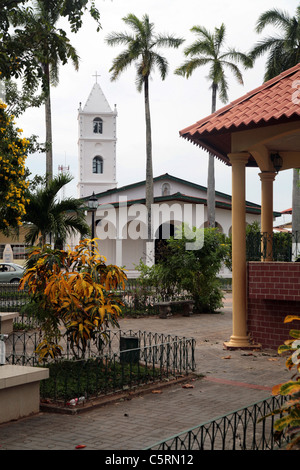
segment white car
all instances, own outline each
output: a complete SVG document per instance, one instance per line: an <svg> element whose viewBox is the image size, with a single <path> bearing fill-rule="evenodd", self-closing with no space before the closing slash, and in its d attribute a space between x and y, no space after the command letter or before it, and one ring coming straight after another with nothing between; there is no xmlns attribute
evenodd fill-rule
<svg viewBox="0 0 300 470"><path fill-rule="evenodd" d="M14 282L18 283L23 276L24 272L24 267L14 263L10 263L2 262L0 264L0 282L3 283L14 283Z"/></svg>

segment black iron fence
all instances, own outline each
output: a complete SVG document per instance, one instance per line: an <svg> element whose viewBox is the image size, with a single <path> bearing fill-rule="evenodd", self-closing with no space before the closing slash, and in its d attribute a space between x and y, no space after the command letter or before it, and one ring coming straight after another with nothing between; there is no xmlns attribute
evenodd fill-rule
<svg viewBox="0 0 300 470"><path fill-rule="evenodd" d="M296 261L300 254L300 232L274 232L271 234L256 232L247 233L246 242L246 255L248 261L260 261L263 259L271 259L274 261L283 261L287 262Z"/></svg>
<svg viewBox="0 0 300 470"><path fill-rule="evenodd" d="M286 398L281 396L274 396L220 417L190 429L153 445L145 450L178 451L215 450L274 450L283 446L287 441L285 434L277 435L274 431L274 422L280 415L270 416L262 420L267 414L279 409L284 402Z"/></svg>
<svg viewBox="0 0 300 470"><path fill-rule="evenodd" d="M195 370L195 360L194 356L195 344L195 339L142 331L135 331L131 330L123 331L117 328L114 330L106 330L104 335L99 331L93 340L88 342L83 358L88 359L106 355L111 357L116 354L124 354L125 351L132 350L143 350L142 356L145 362L153 361L153 357L157 365L158 359L167 356L163 362L167 365L171 359L172 366L180 372L186 369L191 370ZM38 357L35 351L42 338L42 332L38 330L31 332L14 332L10 334L6 340L6 361L12 364L35 365L38 363ZM73 360L83 353L71 344L67 337L63 335L58 342L62 349L61 357L66 360Z"/></svg>
<svg viewBox="0 0 300 470"><path fill-rule="evenodd" d="M41 383L41 398L60 401L64 404L75 397L83 397L87 399L152 382L167 380L195 371L195 339L141 331L136 332L132 331L107 330L105 342L101 333L94 341L90 342L83 358L78 360L76 352L65 338L59 343L63 349L62 357L56 361L48 361L44 366L48 367L50 372L50 378ZM6 363L23 365L40 366L35 350L41 339L39 331L29 333L12 333L6 340Z"/></svg>
<svg viewBox="0 0 300 470"><path fill-rule="evenodd" d="M19 290L19 283L0 283L0 312L19 312L23 306L28 302L29 299L28 292Z"/></svg>
<svg viewBox="0 0 300 470"><path fill-rule="evenodd" d="M122 309L124 314L135 315L155 315L159 313L157 302L170 299L167 295L163 295L160 289L156 289L152 287L145 286L144 284L140 283L138 279L128 279L126 283L125 290L119 289L117 292L124 305ZM18 321L25 324L32 321L28 316L22 313L22 307L29 302L30 298L27 292L19 289L18 284L12 284L0 283L0 312L21 312L19 317Z"/></svg>

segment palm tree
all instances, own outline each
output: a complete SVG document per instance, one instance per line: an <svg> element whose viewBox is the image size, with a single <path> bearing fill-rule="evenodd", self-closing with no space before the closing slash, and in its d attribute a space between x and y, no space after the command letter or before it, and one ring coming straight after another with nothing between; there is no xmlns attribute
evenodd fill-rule
<svg viewBox="0 0 300 470"><path fill-rule="evenodd" d="M261 33L266 26L273 26L280 29L281 35L269 36L256 44L251 52L253 59L254 60L268 52L268 56L265 70L264 79L266 81L278 75L284 71L296 65L300 62L300 4L296 9L296 16L290 16L287 12L277 9L271 9L261 14L256 25L256 32ZM294 168L293 173L292 214L292 229L294 233L300 232L300 185L299 170Z"/></svg>
<svg viewBox="0 0 300 470"><path fill-rule="evenodd" d="M164 80L168 71L168 63L165 57L159 54L157 48L162 47L167 47L178 48L184 40L170 35L154 34L154 24L149 21L149 17L145 14L141 20L137 18L133 13L123 18L124 23L131 28L133 33L119 33L113 32L105 39L110 46L123 45L128 47L116 57L110 70L112 73L112 81L117 79L121 73L134 63L136 64L136 83L139 93L144 89L145 116L146 128L146 204L148 216L148 241L152 240L151 225L151 206L153 202L153 177L151 123L149 99L149 79L156 66L159 71L161 79Z"/></svg>
<svg viewBox="0 0 300 470"><path fill-rule="evenodd" d="M53 176L52 126L50 90L51 86L57 86L59 79L59 68L60 64L66 64L70 58L77 71L79 64L79 58L74 48L70 43L64 30L56 28L56 25L60 17L60 10L53 8L51 2L46 2L42 0L36 0L34 4L34 9L29 8L20 11L16 21L23 29L16 29L16 40L27 46L40 65L43 72L42 80L45 97L45 115L46 137L46 175L49 182Z"/></svg>
<svg viewBox="0 0 300 470"><path fill-rule="evenodd" d="M292 17L287 12L276 9L269 10L260 15L256 25L256 32L261 33L266 26L273 26L281 30L281 35L270 36L258 42L251 51L251 55L254 60L266 53L269 53L266 65L264 80L266 81L276 76L284 71L300 62L300 4L296 10L296 15Z"/></svg>
<svg viewBox="0 0 300 470"><path fill-rule="evenodd" d="M176 74L189 78L196 69L203 66L209 65L209 73L208 78L211 82L212 96L212 102L211 111L213 114L216 110L217 93L224 104L228 101L228 83L225 74L225 69L229 69L233 74L239 83L243 84L242 74L235 62L240 62L246 67L250 67L252 63L250 57L231 48L224 52L222 48L225 41L225 25L221 24L220 28L215 28L213 33L209 32L205 27L199 26L192 27L190 31L197 35L196 41L185 49L184 53L188 58L183 64L175 70ZM208 223L210 227L215 227L215 188L214 165L214 158L213 154L209 154L208 171L208 191L207 195Z"/></svg>
<svg viewBox="0 0 300 470"><path fill-rule="evenodd" d="M85 211L81 201L73 198L68 198L58 201L58 194L61 189L72 180L71 176L63 174L55 177L45 185L28 194L28 204L26 207L26 214L23 219L24 223L28 228L28 232L25 238L27 244L33 245L37 242L43 246L46 242L48 237L56 244L64 242L68 234L79 232L83 236L88 235L90 231L85 219Z"/></svg>

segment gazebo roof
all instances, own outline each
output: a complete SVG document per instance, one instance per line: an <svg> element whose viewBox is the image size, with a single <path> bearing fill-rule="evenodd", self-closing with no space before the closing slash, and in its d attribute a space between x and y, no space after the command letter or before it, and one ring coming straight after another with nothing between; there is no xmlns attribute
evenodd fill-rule
<svg viewBox="0 0 300 470"><path fill-rule="evenodd" d="M232 150L232 134L241 131L260 128L273 125L287 123L300 120L300 96L299 92L300 74L300 63L284 72L236 100L220 109L214 113L190 126L180 131L180 136L190 141L215 155L230 166L228 155ZM250 156L248 166L257 166L254 158ZM298 148L295 150L300 150L300 140L298 134Z"/></svg>

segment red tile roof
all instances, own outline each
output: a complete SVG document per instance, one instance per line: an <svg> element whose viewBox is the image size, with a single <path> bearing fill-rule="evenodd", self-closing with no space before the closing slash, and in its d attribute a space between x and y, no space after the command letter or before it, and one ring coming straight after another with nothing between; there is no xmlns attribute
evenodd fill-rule
<svg viewBox="0 0 300 470"><path fill-rule="evenodd" d="M291 208L281 211L281 214L292 214L292 208Z"/></svg>
<svg viewBox="0 0 300 470"><path fill-rule="evenodd" d="M237 131L281 123L300 119L299 86L295 88L296 79L300 81L300 63L229 104L218 110L214 113L190 126L180 131L180 136L213 153L219 158L229 165L229 161L227 155L231 150L231 133ZM253 166L256 163L252 161Z"/></svg>

